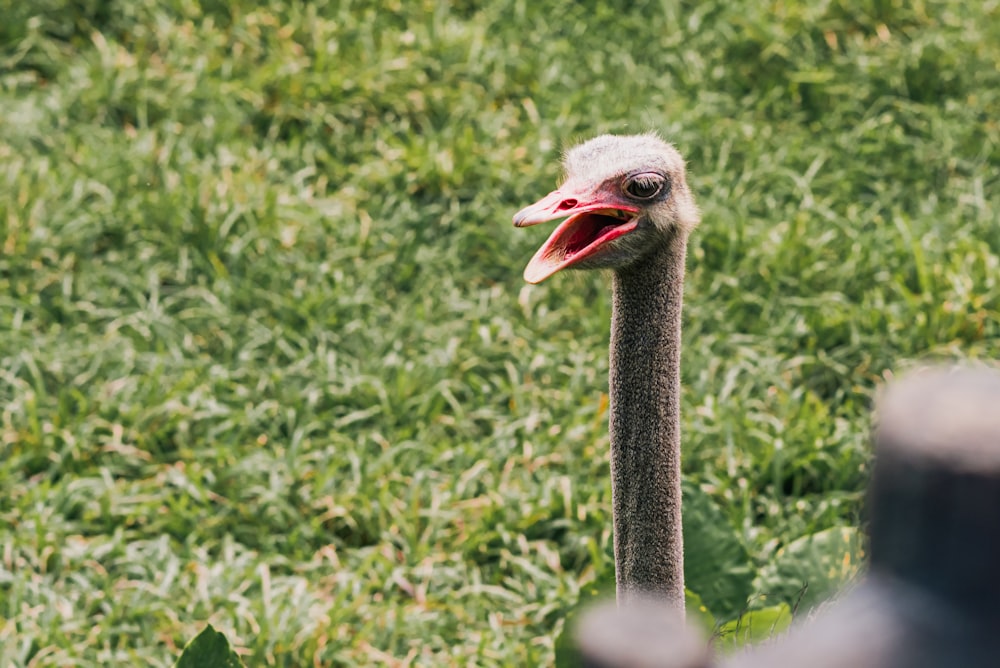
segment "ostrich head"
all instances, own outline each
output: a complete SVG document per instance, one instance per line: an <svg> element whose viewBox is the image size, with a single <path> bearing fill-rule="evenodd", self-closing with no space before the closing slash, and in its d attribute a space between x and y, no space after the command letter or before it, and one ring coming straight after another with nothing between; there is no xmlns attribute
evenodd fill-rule
<svg viewBox="0 0 1000 668"><path fill-rule="evenodd" d="M563 268L594 269L624 269L680 234L685 235L698 224L699 214L686 183L684 160L673 147L653 134L630 136L601 135L570 150L564 158L565 180L557 190L514 215L514 226L521 227L566 217L535 254L524 271L524 279L530 283L538 283Z"/></svg>

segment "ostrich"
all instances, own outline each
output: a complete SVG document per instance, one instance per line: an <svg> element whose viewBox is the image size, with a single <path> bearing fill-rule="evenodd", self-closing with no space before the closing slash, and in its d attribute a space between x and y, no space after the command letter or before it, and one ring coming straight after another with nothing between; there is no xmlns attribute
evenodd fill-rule
<svg viewBox="0 0 1000 668"><path fill-rule="evenodd" d="M687 237L699 221L699 213L687 185L683 158L673 147L652 134L632 136L599 136L570 150L564 158L565 180L558 189L513 216L514 226L522 227L565 217L523 270L526 282L538 283L564 268L612 270L613 304L610 347L610 438L616 580L619 605L648 594L659 597L683 614L684 598L681 514L679 404L680 379L681 313Z"/></svg>

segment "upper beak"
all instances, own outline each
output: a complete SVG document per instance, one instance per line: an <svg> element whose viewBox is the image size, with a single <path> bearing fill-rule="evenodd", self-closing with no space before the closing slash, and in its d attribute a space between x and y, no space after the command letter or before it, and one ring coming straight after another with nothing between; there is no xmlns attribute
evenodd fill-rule
<svg viewBox="0 0 1000 668"><path fill-rule="evenodd" d="M619 202L591 193L584 193L576 194L572 191L555 190L537 202L524 208L516 213L513 218L513 224L517 227L525 227L557 219L597 210L616 209L635 211L635 207L624 206Z"/></svg>

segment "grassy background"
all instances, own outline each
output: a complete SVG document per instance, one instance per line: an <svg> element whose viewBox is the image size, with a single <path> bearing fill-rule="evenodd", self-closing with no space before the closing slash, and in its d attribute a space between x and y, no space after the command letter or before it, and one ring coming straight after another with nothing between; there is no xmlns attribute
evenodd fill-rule
<svg viewBox="0 0 1000 668"><path fill-rule="evenodd" d="M513 230L510 215L555 185L560 148L599 132L660 130L684 152L705 220L692 240L685 312L684 439L686 480L711 495L758 567L769 563L777 549L812 531L858 524L867 469L870 396L881 380L923 356L992 358L1000 354L1000 9L996 0L766 2L504 2L93 0L0 0L0 610L0 665L168 666L207 620L226 633L250 665L530 665L551 662L554 635L582 585L607 568L610 530L606 419L607 280L598 275L561 276L536 288L522 284L520 270L547 232Z"/></svg>

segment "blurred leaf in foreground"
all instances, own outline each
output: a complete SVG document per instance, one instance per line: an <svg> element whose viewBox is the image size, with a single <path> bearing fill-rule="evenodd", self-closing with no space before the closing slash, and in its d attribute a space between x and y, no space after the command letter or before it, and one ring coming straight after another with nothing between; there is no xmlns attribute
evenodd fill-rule
<svg viewBox="0 0 1000 668"><path fill-rule="evenodd" d="M229 644L224 635L216 630L210 624L187 645L174 668L246 668Z"/></svg>

